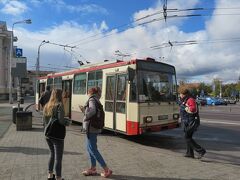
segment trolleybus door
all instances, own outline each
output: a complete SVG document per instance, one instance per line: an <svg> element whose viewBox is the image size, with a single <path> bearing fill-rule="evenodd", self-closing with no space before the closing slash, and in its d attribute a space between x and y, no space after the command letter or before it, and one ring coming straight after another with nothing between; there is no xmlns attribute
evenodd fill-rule
<svg viewBox="0 0 240 180"><path fill-rule="evenodd" d="M106 87L105 108L105 115L106 113L105 120L105 127L113 129L119 131L126 132L126 109L127 89L127 74L114 74L116 75L111 75L107 76Z"/></svg>
<svg viewBox="0 0 240 180"><path fill-rule="evenodd" d="M72 86L72 80L63 80L62 83L63 97L63 101L64 107L65 117L67 117L71 118L71 102Z"/></svg>
<svg viewBox="0 0 240 180"><path fill-rule="evenodd" d="M39 102L38 102L40 98L44 92L46 87L46 83L45 82L43 83L39 83L38 86L38 96L37 101L38 105L37 109L41 111L43 110L43 106L42 108Z"/></svg>

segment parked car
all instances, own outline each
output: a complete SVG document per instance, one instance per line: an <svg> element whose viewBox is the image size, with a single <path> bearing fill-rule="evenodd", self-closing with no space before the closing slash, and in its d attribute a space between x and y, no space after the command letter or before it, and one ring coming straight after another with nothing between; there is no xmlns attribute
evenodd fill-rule
<svg viewBox="0 0 240 180"><path fill-rule="evenodd" d="M221 101L219 101L219 99L212 97L206 97L207 103L207 105L221 105Z"/></svg>
<svg viewBox="0 0 240 180"><path fill-rule="evenodd" d="M216 98L218 102L219 101L221 104L222 105L228 105L229 102L225 99L221 98Z"/></svg>
<svg viewBox="0 0 240 180"><path fill-rule="evenodd" d="M237 100L236 102L236 99L229 99L228 102L229 100L229 104L236 104Z"/></svg>
<svg viewBox="0 0 240 180"><path fill-rule="evenodd" d="M234 98L226 98L226 100L228 103L229 104L236 104L237 100Z"/></svg>
<svg viewBox="0 0 240 180"><path fill-rule="evenodd" d="M208 103L207 102L206 98L202 97L197 97L196 101L198 105L204 106Z"/></svg>

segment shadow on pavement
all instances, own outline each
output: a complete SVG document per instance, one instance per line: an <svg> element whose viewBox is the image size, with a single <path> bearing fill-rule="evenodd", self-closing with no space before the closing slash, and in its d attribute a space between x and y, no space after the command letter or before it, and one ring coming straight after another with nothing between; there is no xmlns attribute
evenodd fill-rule
<svg viewBox="0 0 240 180"><path fill-rule="evenodd" d="M17 153L22 153L28 155L40 155L49 154L49 150L48 149L40 148L24 147L15 146L13 147L0 147L0 152L4 152ZM82 153L73 152L65 151L64 150L64 154L73 155L82 155Z"/></svg>
<svg viewBox="0 0 240 180"><path fill-rule="evenodd" d="M131 176L121 175L117 175L113 174L110 178L107 179L123 180L186 180L188 179L174 178L168 178L152 177L145 177ZM197 178L194 180L204 180L202 179L197 179Z"/></svg>

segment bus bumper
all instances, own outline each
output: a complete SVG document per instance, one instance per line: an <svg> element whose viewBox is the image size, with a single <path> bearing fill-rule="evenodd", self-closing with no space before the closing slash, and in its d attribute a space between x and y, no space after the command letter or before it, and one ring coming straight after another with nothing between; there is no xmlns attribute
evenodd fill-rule
<svg viewBox="0 0 240 180"><path fill-rule="evenodd" d="M172 129L180 127L180 123L176 122L173 123L160 125L148 126L144 127L140 127L139 130L139 134L141 134L149 132L157 132L165 130Z"/></svg>
<svg viewBox="0 0 240 180"><path fill-rule="evenodd" d="M150 132L158 132L163 130L172 129L180 127L180 123L179 122L175 122L167 124L158 125L146 126L140 127L138 122L128 121L127 122L127 133L125 134L130 135L138 135Z"/></svg>

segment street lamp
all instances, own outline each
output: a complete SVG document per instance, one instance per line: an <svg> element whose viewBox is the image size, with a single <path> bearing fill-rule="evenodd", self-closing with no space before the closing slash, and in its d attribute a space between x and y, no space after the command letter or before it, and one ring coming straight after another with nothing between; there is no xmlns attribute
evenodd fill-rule
<svg viewBox="0 0 240 180"><path fill-rule="evenodd" d="M11 42L10 48L9 63L9 103L11 104L13 103L12 92L12 61L13 45L13 35L14 25L17 24L23 23L30 24L32 23L31 19L26 19L26 20L14 22L12 25L12 30L10 38L10 44Z"/></svg>
<svg viewBox="0 0 240 180"><path fill-rule="evenodd" d="M39 75L40 65L40 50L41 46L42 46L47 43L49 43L49 41L47 41L43 40L38 47L38 52L36 64L36 79Z"/></svg>

